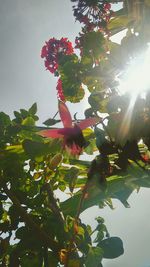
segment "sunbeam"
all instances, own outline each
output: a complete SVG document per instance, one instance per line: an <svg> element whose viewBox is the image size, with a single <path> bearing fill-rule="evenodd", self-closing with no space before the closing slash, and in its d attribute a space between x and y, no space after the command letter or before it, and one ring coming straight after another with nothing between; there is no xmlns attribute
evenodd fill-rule
<svg viewBox="0 0 150 267"><path fill-rule="evenodd" d="M149 71L150 65L150 45L147 50L134 60L130 62L129 66L125 74L119 81L120 83L118 90L119 89L120 94L129 93L136 101L136 97L144 93L149 89L150 85L150 75Z"/></svg>
<svg viewBox="0 0 150 267"><path fill-rule="evenodd" d="M126 140L126 138L130 138L130 132L132 120L132 115L134 111L135 104L137 100L138 97L143 98L145 98L146 94L146 93L150 88L150 75L149 71L150 65L150 45L149 45L147 50L144 52L134 60L131 61L125 73L119 80L119 85L118 90L120 95L124 95L127 94L131 97L129 99L128 107L125 112L123 112L122 122L121 123L120 128L118 132L118 136L120 141Z"/></svg>

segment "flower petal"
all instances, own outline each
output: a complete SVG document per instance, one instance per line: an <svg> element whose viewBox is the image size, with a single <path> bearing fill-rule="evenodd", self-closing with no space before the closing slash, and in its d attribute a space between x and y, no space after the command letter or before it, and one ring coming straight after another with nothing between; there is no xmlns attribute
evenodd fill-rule
<svg viewBox="0 0 150 267"><path fill-rule="evenodd" d="M66 104L61 101L59 101L59 111L62 122L65 128L66 127L71 127L72 125L72 120L71 115L66 105Z"/></svg>
<svg viewBox="0 0 150 267"><path fill-rule="evenodd" d="M82 148L74 143L70 146L65 145L65 148L69 155L70 154L74 156L78 155L78 156L82 153L83 149L84 148Z"/></svg>
<svg viewBox="0 0 150 267"><path fill-rule="evenodd" d="M102 119L98 117L90 117L92 118L88 118L76 124L80 127L81 131L82 130L87 128L100 122Z"/></svg>
<svg viewBox="0 0 150 267"><path fill-rule="evenodd" d="M62 138L63 136L59 131L62 129L50 129L48 130L43 130L38 133L40 135L44 137L53 138Z"/></svg>

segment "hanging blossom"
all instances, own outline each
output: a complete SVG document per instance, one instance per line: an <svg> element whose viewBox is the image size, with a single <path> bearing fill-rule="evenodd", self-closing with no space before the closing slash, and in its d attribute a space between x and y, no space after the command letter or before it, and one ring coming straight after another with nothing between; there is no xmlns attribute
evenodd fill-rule
<svg viewBox="0 0 150 267"><path fill-rule="evenodd" d="M59 60L61 57L61 55L69 55L73 54L74 51L73 50L72 43L67 39L69 38L61 38L60 40L54 39L56 38L51 38L50 40L46 42L41 51L41 57L45 59L45 65L46 69L50 71L52 73L58 76L59 75L57 72L59 65ZM60 78L59 77L56 88L57 90L58 99L65 101L65 97L63 91L62 82Z"/></svg>
<svg viewBox="0 0 150 267"><path fill-rule="evenodd" d="M61 38L60 40L54 39L56 38L51 38L50 40L46 42L46 43L43 47L41 51L41 57L45 59L45 65L46 69L50 71L50 72L55 74L58 69L59 63L59 57L62 55L70 55L74 52L73 50L72 43L67 39L69 38Z"/></svg>
<svg viewBox="0 0 150 267"><path fill-rule="evenodd" d="M101 121L101 118L97 117L93 117L83 120L80 122L76 123L72 123L72 120L71 115L65 103L61 101L59 101L59 105L58 105L60 117L63 124L64 128L51 129L40 131L39 134L44 137L53 138L62 138L63 140L63 149L66 149L67 152L72 155L79 155L82 153L83 149L87 144L84 138L82 131L83 130L91 126L95 125Z"/></svg>
<svg viewBox="0 0 150 267"><path fill-rule="evenodd" d="M56 88L57 92L58 98L59 99L64 102L65 101L65 97L63 92L62 81L59 77Z"/></svg>
<svg viewBox="0 0 150 267"><path fill-rule="evenodd" d="M95 29L96 28L104 29L107 28L107 23L108 23L113 12L109 9L111 9L111 5L108 1L96 0L71 0L72 2L76 2L76 5L73 6L74 15L76 19L77 20L82 23L86 26L87 31L91 31Z"/></svg>

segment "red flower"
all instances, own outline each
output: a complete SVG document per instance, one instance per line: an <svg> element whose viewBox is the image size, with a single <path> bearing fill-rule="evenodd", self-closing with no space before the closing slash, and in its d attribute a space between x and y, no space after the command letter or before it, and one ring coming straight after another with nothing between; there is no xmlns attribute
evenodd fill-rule
<svg viewBox="0 0 150 267"><path fill-rule="evenodd" d="M65 97L63 93L63 91L62 82L60 78L58 80L56 89L57 89L58 98L63 101L65 101Z"/></svg>
<svg viewBox="0 0 150 267"><path fill-rule="evenodd" d="M59 58L62 54L69 55L73 53L73 49L72 44L67 38L61 38L60 40L54 39L56 38L51 38L43 47L41 51L41 57L44 58L45 58L45 65L46 69L50 71L51 73L55 73L57 71L59 64Z"/></svg>
<svg viewBox="0 0 150 267"><path fill-rule="evenodd" d="M110 3L106 3L105 5L104 3L104 9L105 11L109 11L111 8L111 4Z"/></svg>
<svg viewBox="0 0 150 267"><path fill-rule="evenodd" d="M83 135L82 130L87 128L100 122L101 120L100 118L96 117L92 117L84 120L78 123L73 124L72 121L71 115L66 105L66 104L61 101L59 101L59 112L64 128L52 129L40 131L39 134L44 137L53 138L63 138L63 148L65 148L70 154L75 155L80 155L83 149L86 145L86 142Z"/></svg>

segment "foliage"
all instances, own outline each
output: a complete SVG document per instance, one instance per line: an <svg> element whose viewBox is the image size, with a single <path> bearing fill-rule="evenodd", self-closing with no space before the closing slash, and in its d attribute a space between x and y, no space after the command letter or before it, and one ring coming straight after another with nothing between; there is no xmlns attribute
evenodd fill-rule
<svg viewBox="0 0 150 267"><path fill-rule="evenodd" d="M107 205L113 209L112 199L118 199L125 207L129 207L128 199L134 190L138 191L140 187L150 187L149 173L150 125L150 94L147 87L144 93L147 97L143 98L139 93L132 109L132 115L128 118L128 112L131 102L130 93L120 94L116 77L124 73L131 59L136 59L141 49L146 48L149 41L149 32L148 23L150 15L150 1L122 1L123 7L118 11L114 12L111 7L111 3L116 3L121 1L81 1L71 0L75 2L74 15L83 25L82 31L76 39L76 46L74 51L71 43L65 38L58 40L51 38L42 49L42 56L45 60L45 64L49 71L58 77L57 90L59 102L59 116L47 119L42 127L37 125L37 105L33 104L29 110L14 111L14 117L12 121L6 113L0 111L0 232L1 236L0 243L0 266L6 267L33 266L46 267L50 266L55 267L59 266L72 267L102 267L102 258L112 259L118 257L124 253L122 240L118 237L112 237L108 231L104 221L101 217L96 218L97 224L95 229L81 221L80 214L89 208L98 205L100 209ZM76 116L72 120L65 101L78 102L84 97L85 86L90 93L88 100L90 107L85 110L85 119L76 120ZM124 29L128 29L126 35L122 40L120 45L112 42L110 37ZM92 157L91 161L82 160L79 155L84 152ZM58 191L68 196L65 201L60 201ZM53 128L62 120L64 128ZM76 49L80 49L80 56L75 53Z"/></svg>

